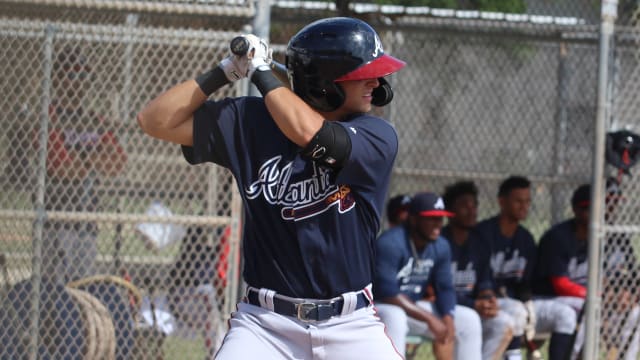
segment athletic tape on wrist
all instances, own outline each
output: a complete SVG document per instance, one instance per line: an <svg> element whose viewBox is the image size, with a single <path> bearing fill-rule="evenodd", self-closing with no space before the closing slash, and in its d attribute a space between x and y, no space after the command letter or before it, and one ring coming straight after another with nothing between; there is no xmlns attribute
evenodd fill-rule
<svg viewBox="0 0 640 360"><path fill-rule="evenodd" d="M270 91L280 87L284 87L281 81L276 78L273 74L269 67L267 70L261 70L259 69L254 72L251 78L251 80L256 86L264 98Z"/></svg>
<svg viewBox="0 0 640 360"><path fill-rule="evenodd" d="M197 76L195 80L198 84L203 93L207 96L211 95L214 92L230 82L226 76L222 68L216 66L215 68Z"/></svg>

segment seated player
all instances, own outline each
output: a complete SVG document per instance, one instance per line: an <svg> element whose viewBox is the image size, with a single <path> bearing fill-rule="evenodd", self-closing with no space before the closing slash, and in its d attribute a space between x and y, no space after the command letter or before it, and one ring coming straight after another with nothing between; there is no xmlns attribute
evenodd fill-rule
<svg viewBox="0 0 640 360"><path fill-rule="evenodd" d="M481 359L482 337L480 319L475 311L466 307L456 305L455 295L451 275L450 249L446 240L440 236L444 216L452 216L445 210L443 200L434 193L420 193L413 197L409 207L409 217L404 226L397 226L386 231L376 240L376 276L374 282L374 297L378 314L386 326L388 333L400 354L404 354L406 344L405 339L407 335L420 335L433 339L434 353L438 359L449 359L454 358L470 360ZM423 300L429 285L433 287L436 296L435 303Z"/></svg>

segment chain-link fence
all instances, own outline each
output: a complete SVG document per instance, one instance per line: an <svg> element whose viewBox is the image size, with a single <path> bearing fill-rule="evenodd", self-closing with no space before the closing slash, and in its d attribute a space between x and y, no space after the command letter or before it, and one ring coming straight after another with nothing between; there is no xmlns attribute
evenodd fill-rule
<svg viewBox="0 0 640 360"><path fill-rule="evenodd" d="M637 160L634 149L629 147L630 152L619 153L622 164L626 163L630 166L628 174L619 167L615 157L605 166L605 174L608 178L605 190L604 225L602 240L602 262L601 281L602 291L600 351L609 359L633 359L637 356L640 343L640 291L640 268L638 267L640 234L638 211L639 206L638 199L640 188L637 181L637 170L632 167ZM640 53L637 46L640 41L640 12L636 9L625 15L626 26L620 26L616 29L612 60L610 96L611 112L609 131L609 144L615 144L615 134L628 131L627 135L633 136L639 129L637 90L640 79ZM608 153L617 153L609 148Z"/></svg>
<svg viewBox="0 0 640 360"><path fill-rule="evenodd" d="M189 166L183 159L179 148L145 137L135 122L135 114L151 97L176 82L194 77L199 69L205 69L226 53L229 39L239 31L166 30L138 25L134 14L122 25L88 25L65 22L3 19L0 23L4 75L0 81L4 112L0 120L5 131L2 137L2 182L0 240L2 298L0 359L15 359L34 356L45 359L160 357L161 352L170 358L181 358L184 353L199 358L214 350L223 335L226 318L235 305L238 287L239 204L229 173L219 167ZM235 96L247 91L240 86L229 87L218 96Z"/></svg>
<svg viewBox="0 0 640 360"><path fill-rule="evenodd" d="M252 2L111 0L78 2L31 0L1 2L0 38L3 70L0 124L6 130L2 136L0 215L0 321L0 358L91 358L91 354L107 354L107 358L201 359L215 350L226 321L238 298L239 278L240 203L229 172L216 166L188 166L178 148L144 136L135 123L135 114L148 100L170 86L193 76L221 60L232 37L245 30L254 12ZM533 206L525 225L538 237L553 224L571 216L570 197L577 185L591 180L598 66L598 6L587 2L529 2L527 15L406 9L394 12L372 4L353 6L354 12L378 28L387 51L410 65L389 79L395 90L394 102L379 111L394 123L401 141L389 195L427 190L441 192L448 183L472 178L480 188L480 219L497 213L497 185L510 174L527 175L533 182ZM619 29L614 56L614 80L611 84L613 126L636 126L635 90L638 79L637 17L625 13L626 27ZM610 274L603 293L603 354L613 348L628 354L624 344L637 344L637 324L627 321L638 306L621 307L607 295L634 286L640 274L620 271ZM318 17L336 15L333 3L308 4L282 1L273 4L270 32L278 60L282 60L283 45L298 28ZM624 177L621 186L625 196L606 232L626 234L615 238L625 254L637 252L635 178ZM234 96L248 93L244 82L215 95ZM637 293L631 293L628 302L637 304Z"/></svg>

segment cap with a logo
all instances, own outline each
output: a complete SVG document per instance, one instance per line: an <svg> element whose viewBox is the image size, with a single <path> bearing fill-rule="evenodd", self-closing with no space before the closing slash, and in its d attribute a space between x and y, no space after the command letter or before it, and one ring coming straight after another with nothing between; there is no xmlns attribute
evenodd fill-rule
<svg viewBox="0 0 640 360"><path fill-rule="evenodd" d="M408 210L409 205L411 201L411 196L403 194L402 195L398 195L390 199L387 204L387 214L391 215L395 215L399 212L403 210Z"/></svg>
<svg viewBox="0 0 640 360"><path fill-rule="evenodd" d="M427 192L414 195L409 206L409 211L411 215L430 217L450 217L454 215L454 213L445 210L444 202L441 197L434 193Z"/></svg>

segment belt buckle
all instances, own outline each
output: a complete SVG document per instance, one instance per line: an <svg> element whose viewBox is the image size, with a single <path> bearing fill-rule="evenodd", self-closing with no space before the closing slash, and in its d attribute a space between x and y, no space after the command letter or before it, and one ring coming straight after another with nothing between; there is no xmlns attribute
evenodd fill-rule
<svg viewBox="0 0 640 360"><path fill-rule="evenodd" d="M315 321L315 319L308 319L308 313L317 308L317 304L310 302L303 302L296 305L297 311L297 319L301 321L309 322L311 321Z"/></svg>

